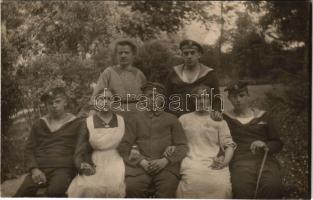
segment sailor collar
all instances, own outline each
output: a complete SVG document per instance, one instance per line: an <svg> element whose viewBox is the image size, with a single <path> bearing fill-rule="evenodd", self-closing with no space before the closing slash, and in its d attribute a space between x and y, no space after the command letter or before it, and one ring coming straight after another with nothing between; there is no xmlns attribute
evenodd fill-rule
<svg viewBox="0 0 313 200"><path fill-rule="evenodd" d="M189 84L193 83L206 75L210 72L214 70L214 69L205 65L201 63L199 63L200 69L200 71L197 76L194 80L190 82L184 78L183 73L185 66L184 64L183 64L176 66L173 67L175 72L180 79L184 82L187 83L191 83Z"/></svg>
<svg viewBox="0 0 313 200"><path fill-rule="evenodd" d="M256 119L258 119L262 117L266 112L267 111L256 109L257 108L252 108L254 109L250 109L252 110L254 115L253 114L253 118L250 121L250 122L246 124L242 124L233 113L233 110L223 113L230 118L239 122L240 124L245 125L249 124L255 120Z"/></svg>
<svg viewBox="0 0 313 200"><path fill-rule="evenodd" d="M42 119L50 131L51 132L55 132L59 130L67 124L71 122L77 118L75 115L68 113L66 114L70 117L68 119L64 120L60 126L58 128L54 129L52 127L49 121L48 116L49 115L46 115L40 118L41 119Z"/></svg>

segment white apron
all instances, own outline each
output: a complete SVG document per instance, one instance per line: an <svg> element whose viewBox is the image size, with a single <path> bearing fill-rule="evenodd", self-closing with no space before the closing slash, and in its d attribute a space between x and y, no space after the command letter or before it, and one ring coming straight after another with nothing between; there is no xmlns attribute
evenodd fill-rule
<svg viewBox="0 0 313 200"><path fill-rule="evenodd" d="M71 184L68 189L68 197L84 197L95 198L99 197L106 198L120 198L125 197L125 185L124 181L125 171L125 166L123 160L118 153L116 149L124 134L125 130L125 125L124 120L121 116L117 115L118 127L110 128L94 128L93 116L87 117L87 127L89 131L89 141L92 147L93 147L92 160L96 166L96 173L91 176L79 175L74 178Z"/></svg>

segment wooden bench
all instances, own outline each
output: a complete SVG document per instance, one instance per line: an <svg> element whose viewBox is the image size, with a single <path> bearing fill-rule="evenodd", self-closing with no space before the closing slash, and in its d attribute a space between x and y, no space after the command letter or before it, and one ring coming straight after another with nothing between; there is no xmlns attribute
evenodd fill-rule
<svg viewBox="0 0 313 200"><path fill-rule="evenodd" d="M293 185L284 185L284 197L287 198L288 198L291 193L295 192L297 188ZM146 192L146 193L147 198L156 198L155 194L155 190L154 185L151 185ZM37 190L36 197L47 197L46 193L46 189L48 188L44 187L42 188L40 188Z"/></svg>

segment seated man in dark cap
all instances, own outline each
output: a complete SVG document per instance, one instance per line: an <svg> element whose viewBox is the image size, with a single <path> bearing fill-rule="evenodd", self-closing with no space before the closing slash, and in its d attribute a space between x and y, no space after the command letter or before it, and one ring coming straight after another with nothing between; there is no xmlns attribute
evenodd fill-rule
<svg viewBox="0 0 313 200"><path fill-rule="evenodd" d="M83 173L85 172L89 173L91 168L87 167L92 165L89 152L91 152L91 147L87 145L83 146L79 144L85 139L81 137L86 129L85 125L82 120L67 112L65 109L67 105L67 97L64 88L59 87L53 89L42 96L41 101L44 102L48 109L48 114L43 117L33 125L28 141L25 152L27 165L29 173L15 195L17 197L35 197L36 193L39 188L46 188L45 196L50 197L63 197L68 187L80 166L83 162L86 169L82 169ZM74 153L79 157L76 164L74 162Z"/></svg>
<svg viewBox="0 0 313 200"><path fill-rule="evenodd" d="M273 199L277 199L282 197L282 181L280 175L279 164L273 155L281 151L283 144L279 137L278 132L273 123L269 114L265 111L250 107L250 98L247 86L249 84L245 81L236 81L228 86L224 91L228 91L228 97L234 108L233 110L225 113L224 118L227 122L231 132L234 141L237 145L230 167L233 192L235 198L244 199L256 198ZM260 171L262 171L257 191L256 192L258 178ZM266 159L262 169L261 169L263 157ZM268 152L267 160L264 152Z"/></svg>
<svg viewBox="0 0 313 200"><path fill-rule="evenodd" d="M151 185L155 185L155 197L162 198L174 198L179 181L180 161L185 157L187 149L186 140L183 130L176 116L163 111L161 106L165 106L165 97L159 98L165 94L165 87L161 84L148 82L141 88L147 101L147 106L145 111L139 112L130 117L126 124L126 132L118 148L119 152L123 158L126 164L126 197L135 198L143 198L147 197L147 190ZM136 157L130 158L129 156L134 144L140 154ZM174 152L170 154L164 154L169 146L175 146Z"/></svg>
<svg viewBox="0 0 313 200"><path fill-rule="evenodd" d="M193 99L189 98L193 89L194 88L199 85L205 85L211 88L210 95L211 100L212 98L212 109L215 111L221 111L221 97L219 93L219 87L218 80L214 69L205 65L200 63L200 59L203 53L203 49L201 45L195 41L191 40L183 40L179 45L184 61L184 63L173 67L173 69L167 78L166 85L168 92L170 102L168 106L168 111L174 114L178 117L183 114L195 111L195 105ZM217 112L211 112L213 114Z"/></svg>

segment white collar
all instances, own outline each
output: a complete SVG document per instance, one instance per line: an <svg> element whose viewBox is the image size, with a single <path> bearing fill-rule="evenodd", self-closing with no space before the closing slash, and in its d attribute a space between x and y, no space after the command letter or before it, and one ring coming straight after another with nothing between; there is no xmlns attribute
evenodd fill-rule
<svg viewBox="0 0 313 200"><path fill-rule="evenodd" d="M209 72L214 70L213 68L203 65L205 64L199 63L200 69L199 71L193 79L192 81L187 80L187 79L183 72L184 70L184 64L178 65L173 67L174 69L174 70L178 76L183 82L188 83L192 83L208 74Z"/></svg>
<svg viewBox="0 0 313 200"><path fill-rule="evenodd" d="M77 117L74 115L70 113L66 113L71 116L70 117L70 118L62 123L60 126L55 129L52 128L50 122L49 124L48 116L46 115L40 118L41 119L43 120L51 132L54 132L58 130L64 126L66 124L76 119Z"/></svg>
<svg viewBox="0 0 313 200"><path fill-rule="evenodd" d="M254 111L253 112L253 115L251 121L256 118L259 118L263 116L266 112L266 111L261 110L254 108L250 110ZM239 120L237 119L238 117L233 114L233 110L230 111L226 112L225 111L225 115L226 115L231 118L234 119ZM249 116L248 118L250 118Z"/></svg>

